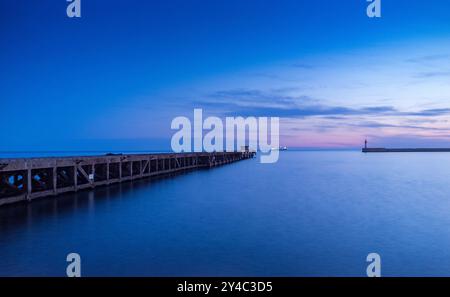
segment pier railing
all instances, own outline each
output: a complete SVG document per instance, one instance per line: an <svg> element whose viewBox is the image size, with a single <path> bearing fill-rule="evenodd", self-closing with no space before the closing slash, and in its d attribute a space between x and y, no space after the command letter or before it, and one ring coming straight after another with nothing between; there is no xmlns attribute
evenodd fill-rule
<svg viewBox="0 0 450 297"><path fill-rule="evenodd" d="M29 201L36 198L61 194L66 192L70 192L142 178L169 174L184 170L203 168L210 168L254 157L255 152L243 151L241 152L224 152L204 153L132 154L110 154L102 156L33 158L0 159L0 205L23 201Z"/></svg>

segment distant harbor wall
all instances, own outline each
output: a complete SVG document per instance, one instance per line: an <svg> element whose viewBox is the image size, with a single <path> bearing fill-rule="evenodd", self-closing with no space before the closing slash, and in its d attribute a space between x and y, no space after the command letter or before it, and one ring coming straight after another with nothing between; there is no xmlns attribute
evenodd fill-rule
<svg viewBox="0 0 450 297"><path fill-rule="evenodd" d="M0 159L0 206L21 201L29 201L40 197L53 196L68 192L74 192L85 189L89 189L142 178L165 175L185 170L214 167L254 157L255 153L247 150L240 152L190 153L166 154L138 154L134 155L110 154L102 156L61 157L39 158L24 158Z"/></svg>
<svg viewBox="0 0 450 297"><path fill-rule="evenodd" d="M365 153L388 153L393 152L391 153L410 152L450 152L450 148L409 148L411 149L405 148L391 148L393 149L385 148L362 148L362 152Z"/></svg>

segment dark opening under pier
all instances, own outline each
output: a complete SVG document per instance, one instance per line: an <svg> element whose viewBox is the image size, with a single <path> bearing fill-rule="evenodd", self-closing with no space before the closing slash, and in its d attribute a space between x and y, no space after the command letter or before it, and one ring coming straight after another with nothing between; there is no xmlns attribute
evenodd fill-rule
<svg viewBox="0 0 450 297"><path fill-rule="evenodd" d="M109 154L101 156L61 157L37 158L18 158L0 159L0 206L21 201L29 201L33 199L86 189L148 177L161 176L185 170L214 167L254 157L255 152L246 150L241 152L185 153L138 154Z"/></svg>

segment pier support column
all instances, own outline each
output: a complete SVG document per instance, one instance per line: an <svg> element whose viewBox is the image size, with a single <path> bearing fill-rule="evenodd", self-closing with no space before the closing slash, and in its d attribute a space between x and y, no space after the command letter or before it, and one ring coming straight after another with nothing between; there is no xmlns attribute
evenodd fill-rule
<svg viewBox="0 0 450 297"><path fill-rule="evenodd" d="M27 200L31 200L32 188L32 180L31 167L29 163L27 163L27 196Z"/></svg>
<svg viewBox="0 0 450 297"><path fill-rule="evenodd" d="M107 184L111 183L110 182L110 161L108 158L106 165L106 176Z"/></svg>
<svg viewBox="0 0 450 297"><path fill-rule="evenodd" d="M154 159L150 158L149 163L149 173L151 174L156 171L156 169L154 166L152 171L152 162L154 162Z"/></svg>
<svg viewBox="0 0 450 297"><path fill-rule="evenodd" d="M122 181L122 160L120 160L119 163L119 181Z"/></svg>
<svg viewBox="0 0 450 297"><path fill-rule="evenodd" d="M55 161L55 164L53 168L52 175L53 173L53 190L55 196L57 193L57 166Z"/></svg>
<svg viewBox="0 0 450 297"><path fill-rule="evenodd" d="M128 162L130 163L130 176L132 180L133 178L133 161Z"/></svg>
<svg viewBox="0 0 450 297"><path fill-rule="evenodd" d="M76 192L78 189L78 172L77 165L75 165L74 168L74 188Z"/></svg>
<svg viewBox="0 0 450 297"><path fill-rule="evenodd" d="M90 182L92 187L95 187L95 166L93 163L91 169L93 179L91 181L89 178L89 183ZM89 177L89 173L88 176Z"/></svg>

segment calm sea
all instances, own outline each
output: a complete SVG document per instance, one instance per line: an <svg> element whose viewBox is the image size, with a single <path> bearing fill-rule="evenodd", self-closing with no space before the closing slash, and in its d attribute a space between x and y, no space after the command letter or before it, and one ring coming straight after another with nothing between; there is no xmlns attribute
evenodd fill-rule
<svg viewBox="0 0 450 297"><path fill-rule="evenodd" d="M210 170L195 171L171 178L151 181L144 180L65 195L33 202L0 208L0 275L65 276L67 254L73 252L80 253L82 276L364 276L367 267L366 256L373 251L381 255L383 276L450 276L450 153L436 153L362 154L358 152L281 152L279 162L275 164L260 164L257 159L244 161Z"/></svg>

